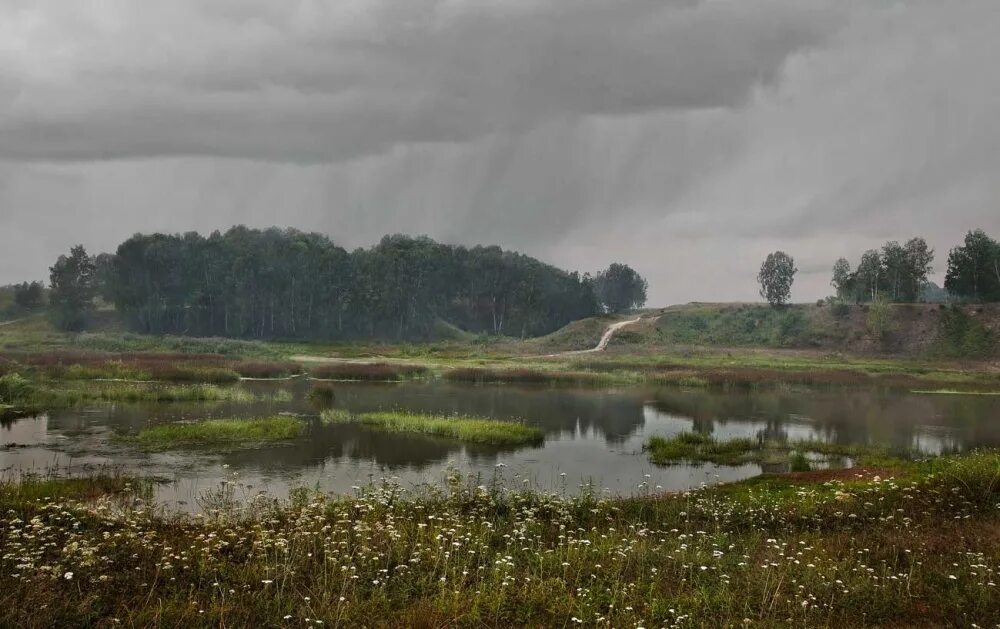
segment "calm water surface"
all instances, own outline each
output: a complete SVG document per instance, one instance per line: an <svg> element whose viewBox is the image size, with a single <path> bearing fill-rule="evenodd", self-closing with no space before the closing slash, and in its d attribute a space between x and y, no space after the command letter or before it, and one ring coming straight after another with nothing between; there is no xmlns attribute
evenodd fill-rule
<svg viewBox="0 0 1000 629"><path fill-rule="evenodd" d="M95 466L111 466L167 479L157 487L158 498L168 505L196 510L202 493L236 477L245 496L262 490L283 497L293 487L308 486L339 493L384 478L394 478L405 486L440 482L451 468L489 480L499 473L507 484L573 493L586 484L620 495L652 490L678 490L752 476L761 472L761 466L719 467L712 465L653 466L642 452L642 443L651 435L671 435L689 429L723 438L763 434L775 438L812 438L841 443L880 444L934 454L1000 445L1000 397L923 395L868 390L799 388L777 391L717 391L641 388L603 390L512 386L473 386L443 383L337 384L335 406L358 412L389 409L520 419L545 430L545 445L510 448L476 446L417 435L379 433L356 425L321 426L314 419L306 436L291 444L220 454L190 452L144 453L110 439L115 432L132 432L160 423L218 417L239 417L281 412L317 416L319 410L306 401L307 382L246 384L261 394L285 387L294 395L292 402L240 404L124 404L58 411L0 427L0 475L54 468L81 473Z"/></svg>

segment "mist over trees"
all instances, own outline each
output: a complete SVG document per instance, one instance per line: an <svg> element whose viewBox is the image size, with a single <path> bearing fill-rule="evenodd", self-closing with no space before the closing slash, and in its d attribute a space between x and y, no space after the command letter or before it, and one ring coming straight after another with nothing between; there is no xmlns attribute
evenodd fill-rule
<svg viewBox="0 0 1000 629"><path fill-rule="evenodd" d="M618 313L642 307L646 303L648 284L645 279L629 266L619 263L612 263L606 270L599 273L594 279L594 287L597 300L604 311L610 313Z"/></svg>
<svg viewBox="0 0 1000 629"><path fill-rule="evenodd" d="M794 266L794 259L782 251L777 251L768 255L762 265L757 278L760 285L760 295L773 306L780 306L785 304L790 300L791 288L794 281L794 276L798 269Z"/></svg>
<svg viewBox="0 0 1000 629"><path fill-rule="evenodd" d="M371 248L348 252L320 234L290 230L235 228L205 237L196 233L136 235L120 245L115 255L102 254L88 263L92 289L115 306L131 328L139 332L259 338L351 338L358 337L411 339L431 337L443 322L473 333L515 336L536 336L550 332L572 321L595 314L600 310L593 278L553 267L528 256L494 247L466 247L441 244L425 237L387 236ZM645 297L645 281L641 281L642 302Z"/></svg>

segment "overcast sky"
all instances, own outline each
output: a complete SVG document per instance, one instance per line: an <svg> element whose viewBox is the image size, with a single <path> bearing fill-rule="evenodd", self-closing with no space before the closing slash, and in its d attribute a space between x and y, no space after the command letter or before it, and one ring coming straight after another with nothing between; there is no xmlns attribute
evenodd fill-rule
<svg viewBox="0 0 1000 629"><path fill-rule="evenodd" d="M80 242L93 252L110 250L134 232L226 229L233 224L289 226L326 233L346 248L369 245L386 233L424 234L451 243L503 245L567 268L594 271L615 260L631 264L650 281L650 303L757 299L754 276L765 253L779 248L794 256L800 270L792 298L810 301L829 293L829 268L840 255L856 261L864 249L923 234L937 251L936 278L940 283L949 249L975 226L1000 236L1000 4L997 0L397 0L0 0L0 283L45 278L56 255Z"/></svg>

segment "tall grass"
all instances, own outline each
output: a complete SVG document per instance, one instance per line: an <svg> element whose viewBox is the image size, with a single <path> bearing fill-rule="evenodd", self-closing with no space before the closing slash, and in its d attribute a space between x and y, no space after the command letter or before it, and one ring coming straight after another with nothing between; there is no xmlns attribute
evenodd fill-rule
<svg viewBox="0 0 1000 629"><path fill-rule="evenodd" d="M542 442L544 438L544 432L540 429L516 422L479 418L420 414L403 412L381 412L353 415L341 409L331 409L322 414L323 421L327 423L356 423L369 427L391 432L411 432L455 439L467 442L501 446L519 445Z"/></svg>

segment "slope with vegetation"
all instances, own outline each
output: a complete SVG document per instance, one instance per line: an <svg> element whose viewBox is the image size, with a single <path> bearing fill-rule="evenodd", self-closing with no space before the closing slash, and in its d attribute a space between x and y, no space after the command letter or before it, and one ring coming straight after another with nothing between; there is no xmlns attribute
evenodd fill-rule
<svg viewBox="0 0 1000 629"><path fill-rule="evenodd" d="M795 305L773 308L757 304L691 304L663 309L660 313L622 331L612 339L611 346L619 349L666 346L750 347L819 350L863 355L878 354L934 359L947 358L991 359L1000 354L1000 304L966 305L910 304L875 304L853 305L824 302L816 305Z"/></svg>

